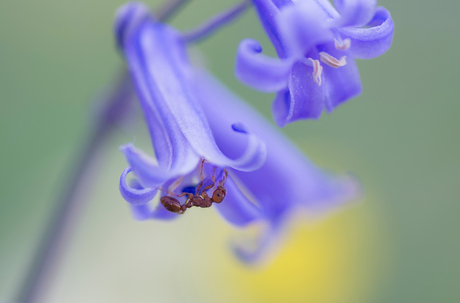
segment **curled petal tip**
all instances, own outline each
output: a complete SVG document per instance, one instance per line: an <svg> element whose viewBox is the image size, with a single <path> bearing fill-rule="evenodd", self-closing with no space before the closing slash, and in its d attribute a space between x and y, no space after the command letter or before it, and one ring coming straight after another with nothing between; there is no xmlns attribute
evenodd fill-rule
<svg viewBox="0 0 460 303"><path fill-rule="evenodd" d="M156 196L157 190L152 188L141 188L141 189L129 186L126 181L126 177L131 171L131 167L127 167L123 172L120 177L119 188L121 194L126 201L132 205L144 205L150 201Z"/></svg>
<svg viewBox="0 0 460 303"><path fill-rule="evenodd" d="M253 88L263 92L275 92L287 86L287 78L290 72L292 64L292 60L283 60L272 58L262 54L262 48L258 41L251 39L244 39L240 44L236 55L235 76L243 83Z"/></svg>
<svg viewBox="0 0 460 303"><path fill-rule="evenodd" d="M237 132L244 133L248 134L248 131L246 127L243 123L236 123L232 125L232 129Z"/></svg>
<svg viewBox="0 0 460 303"><path fill-rule="evenodd" d="M229 166L241 171L253 171L259 169L265 162L267 155L267 150L265 142L257 135L253 131L249 129L242 123L236 123L232 125L232 129L237 132L244 134L248 137L248 143L246 149L243 154L238 158L234 160L227 160Z"/></svg>
<svg viewBox="0 0 460 303"><path fill-rule="evenodd" d="M334 0L334 3L337 10L340 13L341 17L337 19L336 25L337 27L346 26L362 26L366 24L371 20L375 10L377 4L377 0Z"/></svg>
<svg viewBox="0 0 460 303"><path fill-rule="evenodd" d="M150 187L155 188L162 184L163 182L172 177L172 174L177 174L177 172L172 172L167 170L162 167L159 167L155 159L151 157L145 153L141 150L137 148L131 143L119 147L123 153L132 170L141 183L145 187Z"/></svg>
<svg viewBox="0 0 460 303"><path fill-rule="evenodd" d="M368 24L368 27L358 28L360 27L345 27L338 29L338 30L343 38L350 40L350 45L348 52L353 58L368 59L372 59L385 53L390 47L392 43L394 27L394 24L389 11L382 7L378 7L375 11L373 18Z"/></svg>

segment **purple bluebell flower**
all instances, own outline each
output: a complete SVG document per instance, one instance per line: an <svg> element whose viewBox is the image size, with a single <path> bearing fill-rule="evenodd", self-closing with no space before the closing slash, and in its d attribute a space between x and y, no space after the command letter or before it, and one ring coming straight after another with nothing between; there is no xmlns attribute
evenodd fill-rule
<svg viewBox="0 0 460 303"><path fill-rule="evenodd" d="M179 33L169 26L154 21L143 4L131 3L120 9L115 27L115 31L118 38L118 44L123 46L128 65L154 145L156 161L129 143L121 148L132 170L144 188L150 188L150 190L143 190L141 195L138 191L134 196L128 191L122 191L123 196L130 202L143 205L146 199L151 199L156 193L157 189L172 180L176 181L194 173L201 158L219 167L229 167L243 171L250 171L258 168L263 164L266 154L265 144L254 134L241 125L233 126L234 131L246 137L247 147L238 158L230 159L219 150L205 116L197 101L190 84L193 73L185 52L185 46ZM172 217L163 209L153 211L152 217L165 215L165 219ZM122 181L121 188L128 188ZM140 200L134 202L133 197Z"/></svg>
<svg viewBox="0 0 460 303"><path fill-rule="evenodd" d="M115 27L117 36L122 42L123 48L151 136L156 158L150 157L130 144L120 147L130 165L121 175L119 188L122 195L130 204L134 217L139 220L154 219L169 220L180 216L161 207L152 207L151 203L161 187L177 195L183 192L195 192L199 177L200 159L205 159L205 186L211 182L210 177L215 166L217 179L221 179L225 168L228 172L226 183L227 195L222 203L213 205L226 221L238 228L257 223L266 224L266 229L257 241L254 250L247 250L245 246L234 245L235 252L245 262L257 262L274 248L292 214L301 210L326 211L355 197L359 190L351 177L330 175L316 167L290 142L252 109L242 102L206 72L192 67L187 59L186 48L179 32L150 18L142 17L133 21L127 12L144 8L140 4L130 3L120 9ZM128 185L127 176L131 171L137 180ZM186 197L178 198L183 203ZM168 194L161 191L162 196Z"/></svg>
<svg viewBox="0 0 460 303"><path fill-rule="evenodd" d="M362 89L359 72L354 59L369 59L379 56L388 50L392 41L394 25L389 12L383 7L376 7L376 0L334 0L335 9L328 0L252 0L264 28L276 49L279 59L268 57L262 54L262 47L257 41L250 39L243 40L240 44L236 60L235 75L242 82L262 92L277 92L272 108L274 118L279 127L300 119L318 119L324 108L330 112L336 107L351 98L361 93Z"/></svg>

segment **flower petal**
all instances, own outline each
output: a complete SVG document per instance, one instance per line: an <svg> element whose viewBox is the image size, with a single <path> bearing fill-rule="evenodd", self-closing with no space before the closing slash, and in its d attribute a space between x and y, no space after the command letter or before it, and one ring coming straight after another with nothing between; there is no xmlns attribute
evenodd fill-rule
<svg viewBox="0 0 460 303"><path fill-rule="evenodd" d="M150 206L148 202L152 200L155 196L158 190L151 188L144 188L137 180L133 179L129 186L126 182L126 177L129 172L131 172L131 168L129 167L124 170L121 176L120 181L120 191L125 200L130 203L131 212L134 218L139 221L144 221L149 219L170 220L178 217L178 215L165 210L161 205L152 211Z"/></svg>
<svg viewBox="0 0 460 303"><path fill-rule="evenodd" d="M354 198L357 193L347 190L351 181L327 174L312 163L284 136L264 119L257 112L247 105L208 74L201 72L196 75L197 88L203 108L206 113L219 147L230 157L241 153L245 146L245 141L238 137L228 127L236 121L244 121L250 127L255 130L266 143L267 149L267 158L264 164L260 169L244 173L233 169L231 173L247 190L262 212L263 218L269 225L266 237L262 236L261 240L255 250L249 251L240 247L234 251L248 262L254 262L271 252L275 248L285 224L290 221L288 217L299 208L327 211ZM344 189L343 193L340 189Z"/></svg>
<svg viewBox="0 0 460 303"><path fill-rule="evenodd" d="M293 68L289 80L290 101L288 114L285 118L285 124L290 123L300 119L318 119L323 111L327 96L326 86L324 84L320 86L314 80L313 69L314 68L298 61ZM325 80L325 76L321 77Z"/></svg>
<svg viewBox="0 0 460 303"><path fill-rule="evenodd" d="M165 209L161 206L156 206L158 207L153 210L151 208L148 204L144 205L130 205L132 215L135 219L139 221L143 221L151 219L166 221L172 220L178 218L180 215L170 212Z"/></svg>
<svg viewBox="0 0 460 303"><path fill-rule="evenodd" d="M126 181L127 174L132 171L131 167L127 167L123 172L120 178L119 189L121 194L125 200L129 203L133 205L145 205L155 197L157 190L153 188L139 188L133 187L128 185Z"/></svg>
<svg viewBox="0 0 460 303"><path fill-rule="evenodd" d="M330 16L314 1L305 1L297 4L284 7L280 14L278 14L277 23L282 40L288 56L292 56L297 58L301 57L309 50L316 45L328 42L334 39L333 33L330 29L327 20Z"/></svg>
<svg viewBox="0 0 460 303"><path fill-rule="evenodd" d="M208 74L202 72L197 75L197 87L201 97L200 100L207 115L218 145L227 155L232 156L239 154L244 148L246 142L229 130L229 125L239 120L243 121L258 133L261 138L266 142L267 150L267 158L263 166L258 170L244 173L232 169L232 173L250 192L266 217L274 218L280 213L298 203L304 204L312 197L316 197L319 191L323 192L328 190L329 175L325 173L308 160L290 141L249 106L245 104ZM313 198L310 203L316 203ZM219 98L215 98L218 94Z"/></svg>
<svg viewBox="0 0 460 303"><path fill-rule="evenodd" d="M326 17L326 20L331 21L336 20L340 18L340 15L334 7L329 1L330 0L303 0L303 2L308 2L308 1L313 3L316 5L322 10Z"/></svg>
<svg viewBox="0 0 460 303"><path fill-rule="evenodd" d="M280 91L274 101L272 109L274 118L277 124L281 127L300 119L318 119L325 107L330 113L335 107L351 98L360 94L362 90L358 69L355 62L351 59L345 65L338 68L334 68L325 64L323 65L322 82L321 87L313 80L312 67L300 62L295 63L289 80L289 91ZM338 50L325 48L332 54Z"/></svg>
<svg viewBox="0 0 460 303"><path fill-rule="evenodd" d="M246 39L240 42L236 57L235 72L235 76L243 83L253 88L263 92L276 92L286 87L288 76L290 72L292 64L291 60L281 60L269 57L262 54L262 48L256 40Z"/></svg>
<svg viewBox="0 0 460 303"><path fill-rule="evenodd" d="M291 98L290 93L288 89L285 89L278 92L273 102L272 107L272 112L273 118L276 123L279 127L284 127L286 124L286 117L288 116L289 112Z"/></svg>
<svg viewBox="0 0 460 303"><path fill-rule="evenodd" d="M146 122L154 145L155 152L159 165L164 171L169 170L175 172L186 172L196 166L199 160L199 156L195 153L186 139L166 105L162 102L165 97L158 88L162 84L153 81L145 68L144 58L138 55L141 51L138 46L140 29L144 28L148 25L153 23L149 20L145 20L133 30L125 44L125 53L129 68L145 117ZM161 54L162 49L152 49L153 55ZM141 180L144 186L155 186L146 184L144 179L138 176ZM172 81L165 75L164 81ZM132 165L135 174L137 168ZM144 169L140 166L139 170Z"/></svg>
<svg viewBox="0 0 460 303"><path fill-rule="evenodd" d="M337 10L341 16L335 23L336 27L349 26L362 26L367 24L371 20L375 10L377 4L377 0L334 0L334 5Z"/></svg>
<svg viewBox="0 0 460 303"><path fill-rule="evenodd" d="M144 204L146 205L130 205L131 213L134 219L139 221L143 221L147 220L151 218L151 210L149 206L150 205Z"/></svg>
<svg viewBox="0 0 460 303"><path fill-rule="evenodd" d="M131 2L122 6L117 10L115 20L114 27L114 31L117 43L120 48L122 48L125 40L140 23L147 18L153 18L149 14L149 9L145 4L138 2Z"/></svg>
<svg viewBox="0 0 460 303"><path fill-rule="evenodd" d="M145 112L161 113L147 120L148 124L158 120L162 121L167 132L172 132L175 139L183 140L178 132L180 131L188 143L180 142L182 147L190 146L196 154L217 165L232 167L239 170L246 171L257 169L263 163L265 156L265 147L263 142L250 132L246 133L249 140L248 149L241 157L233 160L225 156L218 148L215 142L205 116L197 101L190 84L193 79L193 72L185 52L185 46L176 31L166 25L150 22L144 22L129 42L125 48L129 65L135 82L142 83L138 86L143 85L138 91ZM155 134L153 128L150 133ZM152 139L156 143L156 138Z"/></svg>
<svg viewBox="0 0 460 303"><path fill-rule="evenodd" d="M274 5L278 8L281 9L283 6L288 5L290 5L294 2L291 0L271 0ZM297 0L293 0L295 1Z"/></svg>
<svg viewBox="0 0 460 303"><path fill-rule="evenodd" d="M269 227L264 230L256 239L252 239L244 241L234 241L231 243L231 247L234 253L239 260L247 264L252 265L266 263L270 256L275 252L281 238L276 231Z"/></svg>
<svg viewBox="0 0 460 303"><path fill-rule="evenodd" d="M285 58L287 57L282 40L281 39L276 19L279 13L279 8L284 0L278 0L274 1L272 0L251 0L258 14L260 20L267 34L276 50L279 57L281 58ZM279 4L278 8L275 4ZM278 2L280 3L273 3Z"/></svg>
<svg viewBox="0 0 460 303"><path fill-rule="evenodd" d="M262 219L262 214L260 209L247 199L245 195L239 189L231 177L229 176L225 184L227 190L227 194L223 202L215 205L215 206L218 211L224 218L226 220L233 225L239 227L243 227L248 225L255 221Z"/></svg>
<svg viewBox="0 0 460 303"><path fill-rule="evenodd" d="M182 159L182 166L178 165L169 170L158 166L155 160L139 149L135 148L133 144L127 144L119 148L123 153L132 170L143 186L146 187L157 188L167 180L179 176L184 175L192 171L198 163L199 158L195 156L195 161L185 161L187 158Z"/></svg>
<svg viewBox="0 0 460 303"><path fill-rule="evenodd" d="M346 202L359 199L362 195L362 189L361 184L353 175L345 175L337 176L326 172L326 173L319 178L318 179L317 189L312 194L311 199L305 201L305 205L308 210L322 215L332 208L336 208Z"/></svg>
<svg viewBox="0 0 460 303"><path fill-rule="evenodd" d="M167 210L160 205L151 212L150 217L151 219L167 221L179 218L180 216L179 214L173 213Z"/></svg>
<svg viewBox="0 0 460 303"><path fill-rule="evenodd" d="M324 84L327 92L327 98L325 102L325 106L329 112L342 103L360 94L362 90L362 86L357 65L353 59L347 61L347 65L337 68L335 68L325 65L323 71L325 82Z"/></svg>
<svg viewBox="0 0 460 303"><path fill-rule="evenodd" d="M232 248L236 256L243 262L252 265L260 265L269 261L281 246L281 243L286 233L293 216L296 210L295 208L291 208L291 209L284 211L274 220L270 222L268 226L264 226L256 239L249 239L249 241L234 241L232 244Z"/></svg>
<svg viewBox="0 0 460 303"><path fill-rule="evenodd" d="M394 23L388 10L382 7L378 7L375 12L374 16L368 25L373 27L365 28L345 27L337 29L343 39L347 38L351 40L351 46L348 51L351 56L362 59L371 59L381 55L387 51L390 47L393 39Z"/></svg>

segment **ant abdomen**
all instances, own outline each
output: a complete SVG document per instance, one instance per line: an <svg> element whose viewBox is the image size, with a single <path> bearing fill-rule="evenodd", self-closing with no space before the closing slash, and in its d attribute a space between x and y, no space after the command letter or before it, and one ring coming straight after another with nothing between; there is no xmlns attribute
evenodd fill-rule
<svg viewBox="0 0 460 303"><path fill-rule="evenodd" d="M182 211L181 206L181 205L178 200L172 197L168 196L162 196L160 200L161 203L164 207L167 210L174 213L178 213Z"/></svg>

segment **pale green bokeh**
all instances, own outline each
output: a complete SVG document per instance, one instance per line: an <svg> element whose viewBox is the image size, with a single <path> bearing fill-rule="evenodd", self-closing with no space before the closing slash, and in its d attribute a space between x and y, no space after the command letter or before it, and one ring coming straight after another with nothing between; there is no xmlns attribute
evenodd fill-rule
<svg viewBox="0 0 460 303"><path fill-rule="evenodd" d="M358 62L365 93L317 121L305 121L292 124L283 129L316 163L336 172L353 171L361 180L366 193L362 202L311 226L300 225L285 242L279 258L265 273L252 273L235 262L225 245L233 232L211 210L202 214L194 213L175 223L137 223L130 218L128 208L118 193L117 181L125 163L116 146L137 139L140 145L149 146L142 126L120 130L100 158L97 174L86 180L93 185L94 192L86 192L81 198L89 204L56 277L54 286L48 297L50 302L218 302L224 294L230 301L267 302L267 293L274 301L286 291L286 298L294 302L447 302L460 302L460 243L458 235L460 207L460 124L459 63L458 59L460 21L455 14L460 8L460 3L447 1L381 0L380 4L390 9L396 26L393 47L388 53L374 60ZM114 47L111 28L114 11L123 1L19 1L3 0L0 4L0 92L2 107L0 113L1 154L0 227L0 300L11 300L47 220L60 180L87 130L91 97L111 79L122 63ZM253 92L233 78L233 59L239 41L247 37L256 38L273 53L251 9L242 19L198 46L207 57L209 67L218 77L270 119L271 96ZM194 0L172 23L181 29L190 27L237 1ZM305 283L305 289L285 282L290 278ZM327 281L338 296L326 296ZM316 272L324 275L316 280L311 278ZM328 257L335 266L326 267ZM160 1L148 3L157 8ZM298 267L292 264L291 260L299 260ZM305 259L298 253L305 249Z"/></svg>

